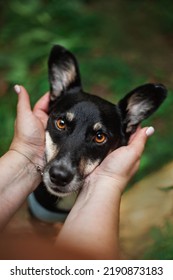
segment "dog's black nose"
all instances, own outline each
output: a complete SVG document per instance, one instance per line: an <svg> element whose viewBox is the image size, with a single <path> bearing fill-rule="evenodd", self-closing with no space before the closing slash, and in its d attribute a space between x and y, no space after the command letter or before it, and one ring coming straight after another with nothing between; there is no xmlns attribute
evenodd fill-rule
<svg viewBox="0 0 173 280"><path fill-rule="evenodd" d="M69 183L70 183L73 178L74 175L73 174L71 171L63 167L59 168L52 166L49 171L50 178L51 182L57 185L58 186L65 186Z"/></svg>

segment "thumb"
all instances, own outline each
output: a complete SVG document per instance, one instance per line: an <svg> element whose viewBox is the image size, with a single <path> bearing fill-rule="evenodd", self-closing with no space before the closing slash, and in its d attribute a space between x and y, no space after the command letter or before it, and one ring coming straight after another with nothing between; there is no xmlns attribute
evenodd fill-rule
<svg viewBox="0 0 173 280"><path fill-rule="evenodd" d="M134 135L132 139L129 144L132 147L137 151L140 156L142 154L145 147L145 145L147 141L148 137L150 137L154 132L154 128L152 127L144 127L146 128L138 129L137 131Z"/></svg>
<svg viewBox="0 0 173 280"><path fill-rule="evenodd" d="M46 113L48 113L49 103L50 99L50 95L48 91L47 93L40 98L35 105L33 109L34 113L36 111L42 111Z"/></svg>
<svg viewBox="0 0 173 280"><path fill-rule="evenodd" d="M33 109L33 111L36 117L39 118L39 119L42 123L45 129L47 125L48 115L49 98L49 93L47 93L42 97L40 99L35 105Z"/></svg>
<svg viewBox="0 0 173 280"><path fill-rule="evenodd" d="M26 90L23 86L15 85L14 88L15 91L18 95L17 113L17 115L22 117L25 114L29 112L31 112L31 108L29 95L28 94Z"/></svg>

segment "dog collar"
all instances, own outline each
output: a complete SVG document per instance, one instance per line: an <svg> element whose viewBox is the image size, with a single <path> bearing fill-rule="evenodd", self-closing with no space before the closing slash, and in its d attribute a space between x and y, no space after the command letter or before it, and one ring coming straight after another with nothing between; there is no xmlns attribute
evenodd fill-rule
<svg viewBox="0 0 173 280"><path fill-rule="evenodd" d="M64 222L66 218L68 215L68 213L61 213L63 212L56 213L45 208L41 205L38 202L35 197L33 193L31 193L28 197L27 199L29 208L34 217L35 217L40 220L44 222L54 223L55 222Z"/></svg>

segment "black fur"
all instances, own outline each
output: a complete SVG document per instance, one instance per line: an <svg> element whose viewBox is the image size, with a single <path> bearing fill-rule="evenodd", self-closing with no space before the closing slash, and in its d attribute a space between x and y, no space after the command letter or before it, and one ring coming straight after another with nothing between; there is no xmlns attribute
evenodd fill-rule
<svg viewBox="0 0 173 280"><path fill-rule="evenodd" d="M136 129L142 120L150 116L161 104L166 97L167 91L163 85L159 84L146 84L135 89L128 94L115 105L99 97L84 92L82 87L78 64L76 59L72 53L60 46L56 45L51 51L48 63L51 99L50 102L49 118L47 128L48 137L51 145L47 143L46 153L47 161L43 177L44 185L42 184L35 190L35 197L44 207L53 211L60 211L57 204L57 198L77 191L82 187L86 176L93 171L96 166L101 163L108 153L123 145L127 145L130 136ZM61 129L57 128L57 119L65 124L65 128ZM100 139L105 137L104 143L96 143L96 137Z"/></svg>

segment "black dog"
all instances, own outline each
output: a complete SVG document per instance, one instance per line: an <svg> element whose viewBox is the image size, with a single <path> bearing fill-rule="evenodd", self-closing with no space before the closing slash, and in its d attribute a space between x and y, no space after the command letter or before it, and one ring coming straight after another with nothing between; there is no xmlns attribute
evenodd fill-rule
<svg viewBox="0 0 173 280"><path fill-rule="evenodd" d="M55 212L59 213L61 208L69 208L62 205L65 196L80 190L84 183L85 178L95 169L110 152L123 145L127 145L130 136L136 129L140 122L150 116L161 104L166 96L166 88L160 84L145 84L135 89L128 94L116 105L113 104L101 98L84 92L82 87L78 64L76 59L72 53L60 46L55 45L51 51L48 63L50 87L50 103L49 118L46 133L46 166L44 170L43 183L36 190L32 196L35 202L43 206L41 212L45 208L52 211L52 216ZM30 207L32 212L37 216L38 212L31 202Z"/></svg>

